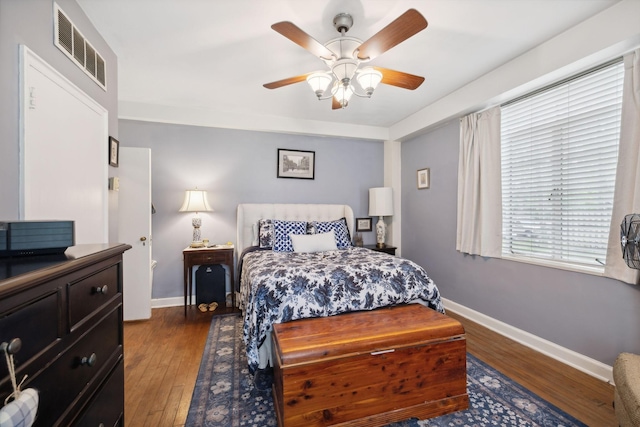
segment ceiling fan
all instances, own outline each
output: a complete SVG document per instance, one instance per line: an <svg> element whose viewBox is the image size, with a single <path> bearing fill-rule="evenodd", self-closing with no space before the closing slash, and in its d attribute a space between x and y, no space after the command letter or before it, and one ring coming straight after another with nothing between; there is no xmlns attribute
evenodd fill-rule
<svg viewBox="0 0 640 427"><path fill-rule="evenodd" d="M327 42L323 45L291 22L285 21L273 24L271 28L321 59L328 67L330 71L317 71L264 84L265 88L274 89L307 80L319 100L332 98L332 109L346 108L352 95L370 98L379 83L390 85L411 90L418 88L424 82L424 77L379 67L361 67L361 65L373 59L426 28L428 24L425 18L415 9L410 9L363 43L359 38L345 36L353 24L353 18L348 13L340 13L334 17L333 24L340 36ZM353 83L354 78L359 83L360 91Z"/></svg>

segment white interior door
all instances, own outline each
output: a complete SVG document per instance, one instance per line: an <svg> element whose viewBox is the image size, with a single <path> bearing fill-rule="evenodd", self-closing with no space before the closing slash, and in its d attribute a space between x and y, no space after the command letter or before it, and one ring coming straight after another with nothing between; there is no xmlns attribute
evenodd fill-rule
<svg viewBox="0 0 640 427"><path fill-rule="evenodd" d="M123 298L124 320L134 320L149 319L151 315L152 272L151 199L151 150L147 148L140 148L120 147L118 175L119 176L118 213L119 242L131 245L132 249L124 252L123 273Z"/></svg>
<svg viewBox="0 0 640 427"><path fill-rule="evenodd" d="M22 106L21 111L22 126L21 150L21 201L20 218L28 220L73 220L75 224L75 243L108 243L108 215L107 186L108 168L107 151L108 129L108 111L101 106L26 47L21 45Z"/></svg>

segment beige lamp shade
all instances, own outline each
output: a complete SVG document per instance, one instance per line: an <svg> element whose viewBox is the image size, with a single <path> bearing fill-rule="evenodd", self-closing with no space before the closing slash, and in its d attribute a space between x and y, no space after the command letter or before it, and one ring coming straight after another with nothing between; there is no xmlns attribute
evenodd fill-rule
<svg viewBox="0 0 640 427"><path fill-rule="evenodd" d="M374 216L389 216L393 215L393 193L391 187L378 187L369 189L369 215Z"/></svg>
<svg viewBox="0 0 640 427"><path fill-rule="evenodd" d="M209 204L207 199L207 195L206 191L202 190L194 189L196 190L186 190L185 195L184 201L182 207L178 210L181 212L198 212L213 211Z"/></svg>

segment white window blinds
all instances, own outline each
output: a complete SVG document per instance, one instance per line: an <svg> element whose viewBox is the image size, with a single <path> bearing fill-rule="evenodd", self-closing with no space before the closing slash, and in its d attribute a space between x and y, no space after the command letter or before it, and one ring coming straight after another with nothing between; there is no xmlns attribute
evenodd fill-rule
<svg viewBox="0 0 640 427"><path fill-rule="evenodd" d="M502 107L501 133L503 216L502 254L597 266L605 262L614 190L620 128L622 89L624 69L621 61L574 78L513 103Z"/></svg>

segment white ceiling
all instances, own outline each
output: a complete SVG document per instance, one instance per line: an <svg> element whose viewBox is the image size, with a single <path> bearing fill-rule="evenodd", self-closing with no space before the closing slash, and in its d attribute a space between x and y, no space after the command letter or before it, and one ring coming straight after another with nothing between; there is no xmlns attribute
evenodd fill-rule
<svg viewBox="0 0 640 427"><path fill-rule="evenodd" d="M118 57L118 98L121 103L135 103L177 108L199 109L211 114L237 114L268 119L312 120L342 124L389 127L492 70L616 3L615 0L254 0L76 0ZM346 110L331 110L331 100L318 101L305 81L274 90L265 89L262 84L326 68L319 59L270 28L274 22L290 21L322 43L339 36L331 23L336 13L345 12L353 15L354 25L347 35L366 40L410 8L416 8L430 23L426 29L373 60L370 64L423 76L427 79L416 91L381 84L370 99L354 97Z"/></svg>

